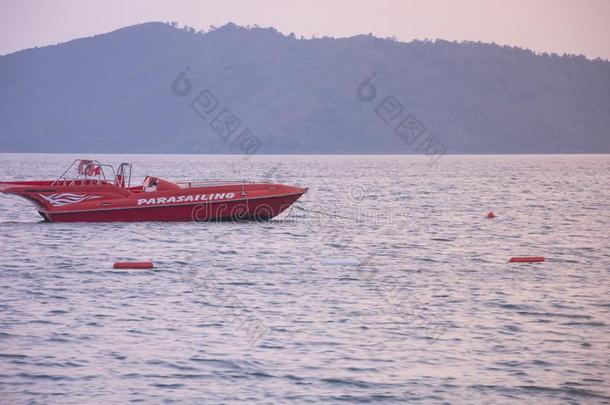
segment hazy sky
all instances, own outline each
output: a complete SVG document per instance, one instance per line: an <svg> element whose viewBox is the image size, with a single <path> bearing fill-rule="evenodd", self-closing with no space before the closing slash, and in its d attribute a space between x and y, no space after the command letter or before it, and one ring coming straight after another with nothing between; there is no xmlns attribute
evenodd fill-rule
<svg viewBox="0 0 610 405"><path fill-rule="evenodd" d="M475 40L520 46L543 52L584 54L590 58L600 57L610 59L610 0L370 0L309 0L305 1L275 0L214 0L210 1L102 0L0 0L0 55L25 48L46 45L114 30L121 27L149 21L176 21L199 29L214 25L219 26L231 21L241 25L273 26L283 33L294 33L308 37L313 35L342 37L369 32L381 37L394 36L403 41L422 39Z"/></svg>

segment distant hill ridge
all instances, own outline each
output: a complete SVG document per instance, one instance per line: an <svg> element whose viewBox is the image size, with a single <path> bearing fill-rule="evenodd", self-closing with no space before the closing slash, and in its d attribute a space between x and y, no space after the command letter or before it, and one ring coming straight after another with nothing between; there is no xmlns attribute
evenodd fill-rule
<svg viewBox="0 0 610 405"><path fill-rule="evenodd" d="M52 46L25 50L0 57L0 152L196 153L429 153L431 149L445 153L610 153L610 62L572 55L538 54L520 48L472 42L420 41L404 43L363 34L348 38L297 39L295 35L284 35L271 28L243 28L230 23L206 33L154 21Z"/></svg>

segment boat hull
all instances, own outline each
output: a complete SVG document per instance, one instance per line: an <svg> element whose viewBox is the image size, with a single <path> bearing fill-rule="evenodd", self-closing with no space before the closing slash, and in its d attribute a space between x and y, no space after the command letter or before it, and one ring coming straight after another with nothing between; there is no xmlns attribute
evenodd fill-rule
<svg viewBox="0 0 610 405"><path fill-rule="evenodd" d="M35 205L39 213L46 221L55 222L128 222L151 221L191 221L268 220L280 214L293 204L307 189L288 185L264 183L243 183L215 184L200 186L190 182L181 186L160 179L157 190L149 190L141 186L126 188L103 182L87 182L63 185L48 181L24 182L0 182L0 192L17 195L26 199Z"/></svg>
<svg viewBox="0 0 610 405"><path fill-rule="evenodd" d="M229 201L208 202L192 204L144 206L83 211L42 212L43 217L50 222L136 222L149 221L178 222L191 221L198 222L247 220L266 221L280 214L292 205L302 194L292 194L283 196Z"/></svg>

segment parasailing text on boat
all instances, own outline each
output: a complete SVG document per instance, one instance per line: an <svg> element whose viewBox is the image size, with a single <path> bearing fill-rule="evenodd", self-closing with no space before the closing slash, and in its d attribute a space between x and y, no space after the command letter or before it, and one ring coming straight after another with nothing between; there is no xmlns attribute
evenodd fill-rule
<svg viewBox="0 0 610 405"><path fill-rule="evenodd" d="M137 199L137 205L164 204L168 204L186 202L209 201L216 200L231 199L235 197L235 193L230 192L228 193L198 194L194 195L185 195L166 197L161 197L146 199Z"/></svg>

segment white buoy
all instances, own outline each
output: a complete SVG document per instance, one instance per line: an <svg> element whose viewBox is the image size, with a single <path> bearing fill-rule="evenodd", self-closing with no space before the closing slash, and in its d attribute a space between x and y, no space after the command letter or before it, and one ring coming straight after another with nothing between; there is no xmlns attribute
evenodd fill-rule
<svg viewBox="0 0 610 405"><path fill-rule="evenodd" d="M361 263L358 259L354 258L325 258L327 259L322 259L321 262L324 265L348 265L357 266L361 264Z"/></svg>

